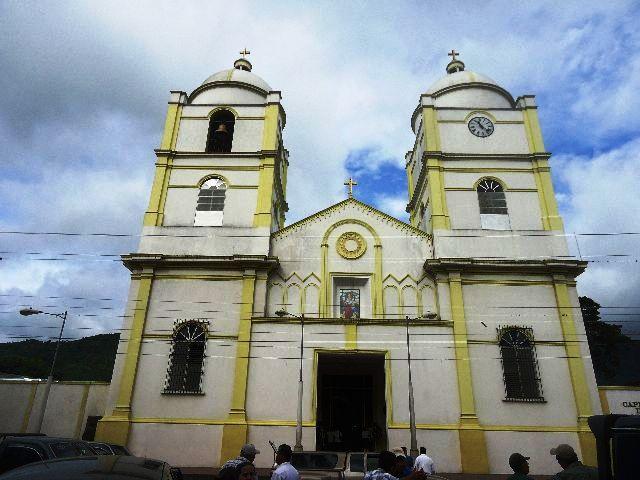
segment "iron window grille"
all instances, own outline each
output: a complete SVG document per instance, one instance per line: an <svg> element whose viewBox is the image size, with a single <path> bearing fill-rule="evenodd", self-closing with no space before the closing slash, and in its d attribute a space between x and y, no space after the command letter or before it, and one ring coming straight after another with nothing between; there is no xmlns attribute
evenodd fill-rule
<svg viewBox="0 0 640 480"><path fill-rule="evenodd" d="M498 337L506 396L504 401L525 402L544 402L541 380L533 338L533 330L529 327L521 327L507 326L498 328Z"/></svg>
<svg viewBox="0 0 640 480"><path fill-rule="evenodd" d="M477 193L480 210L480 214L497 214L506 215L508 214L505 194L502 185L497 181L490 179L484 179L477 185Z"/></svg>
<svg viewBox="0 0 640 480"><path fill-rule="evenodd" d="M202 379L204 371L204 363L207 338L207 322L200 320L177 321L172 338L172 346L164 389L162 393L173 394L203 394L202 387Z"/></svg>

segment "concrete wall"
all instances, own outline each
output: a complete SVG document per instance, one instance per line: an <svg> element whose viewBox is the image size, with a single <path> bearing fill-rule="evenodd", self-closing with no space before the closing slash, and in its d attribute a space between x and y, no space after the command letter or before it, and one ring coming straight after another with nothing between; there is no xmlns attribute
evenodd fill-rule
<svg viewBox="0 0 640 480"><path fill-rule="evenodd" d="M616 386L600 386L598 390L602 404L603 413L608 413L632 415L640 415L640 387Z"/></svg>
<svg viewBox="0 0 640 480"><path fill-rule="evenodd" d="M75 438L81 438L88 416L103 416L109 383L103 382L55 382L51 389L44 418L42 432L48 435ZM34 432L38 429L35 424L38 410L41 406L46 382L5 380L0 382L0 432L15 433L23 433Z"/></svg>

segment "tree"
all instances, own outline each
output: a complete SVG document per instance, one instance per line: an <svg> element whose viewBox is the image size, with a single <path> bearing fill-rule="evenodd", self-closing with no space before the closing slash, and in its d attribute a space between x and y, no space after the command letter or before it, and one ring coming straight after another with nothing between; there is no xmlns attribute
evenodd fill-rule
<svg viewBox="0 0 640 480"><path fill-rule="evenodd" d="M587 338L597 382L599 384L605 384L615 376L620 366L621 350L621 345L627 345L631 342L630 338L621 332L622 326L608 323L601 320L599 309L600 305L592 299L582 295L579 300Z"/></svg>

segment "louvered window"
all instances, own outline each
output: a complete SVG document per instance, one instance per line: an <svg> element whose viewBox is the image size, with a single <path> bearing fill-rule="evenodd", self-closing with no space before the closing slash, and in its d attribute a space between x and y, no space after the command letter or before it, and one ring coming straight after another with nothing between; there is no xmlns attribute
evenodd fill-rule
<svg viewBox="0 0 640 480"><path fill-rule="evenodd" d="M480 214L496 214L507 215L507 207L506 200L502 185L497 181L490 179L483 179L478 185L477 192L480 210Z"/></svg>
<svg viewBox="0 0 640 480"><path fill-rule="evenodd" d="M499 341L506 394L505 400L512 401L543 402L541 382L533 341L532 329L519 327L504 327L499 330Z"/></svg>
<svg viewBox="0 0 640 480"><path fill-rule="evenodd" d="M178 327L173 335L172 348L164 393L187 394L197 394L202 393L201 383L203 372L204 357L206 344L206 332L203 326L197 322L188 322Z"/></svg>
<svg viewBox="0 0 640 480"><path fill-rule="evenodd" d="M196 209L194 226L221 226L223 223L223 215L227 186L223 180L219 178L211 178L203 183L199 191Z"/></svg>

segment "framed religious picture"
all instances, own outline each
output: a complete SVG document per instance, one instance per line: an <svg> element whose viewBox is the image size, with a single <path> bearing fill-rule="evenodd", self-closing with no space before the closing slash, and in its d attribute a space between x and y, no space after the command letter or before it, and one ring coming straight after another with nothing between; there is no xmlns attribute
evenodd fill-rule
<svg viewBox="0 0 640 480"><path fill-rule="evenodd" d="M339 293L340 295L340 318L350 319L353 318L355 319L360 318L360 289L340 289Z"/></svg>

